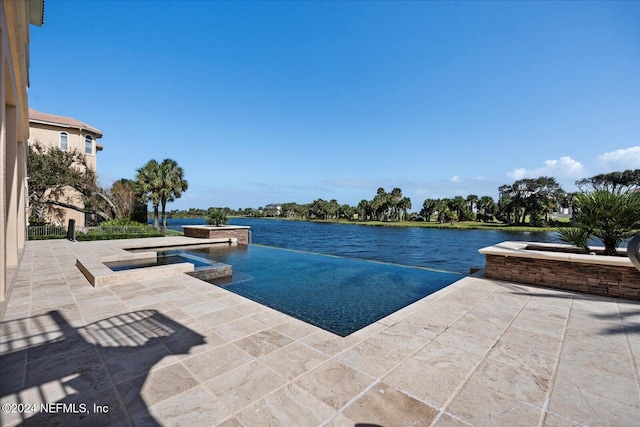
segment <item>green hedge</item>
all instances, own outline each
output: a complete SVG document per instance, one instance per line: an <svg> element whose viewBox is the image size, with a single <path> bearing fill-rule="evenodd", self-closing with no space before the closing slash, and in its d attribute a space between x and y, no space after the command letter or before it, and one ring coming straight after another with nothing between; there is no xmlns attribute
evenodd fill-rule
<svg viewBox="0 0 640 427"><path fill-rule="evenodd" d="M39 236L35 235L29 235L27 239L31 241L34 240L56 240L65 239L67 235L43 235Z"/></svg>
<svg viewBox="0 0 640 427"><path fill-rule="evenodd" d="M100 234L96 234L90 233L86 234L80 233L76 234L76 241L91 241L104 240L127 239L137 238L158 237L164 236L160 233L154 232L156 233L128 233Z"/></svg>

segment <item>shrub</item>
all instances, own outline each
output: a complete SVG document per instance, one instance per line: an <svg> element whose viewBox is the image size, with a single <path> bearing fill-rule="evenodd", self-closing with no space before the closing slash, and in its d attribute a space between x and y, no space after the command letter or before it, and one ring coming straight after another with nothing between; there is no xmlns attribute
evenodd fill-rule
<svg viewBox="0 0 640 427"><path fill-rule="evenodd" d="M76 241L88 241L107 240L126 239L137 238L156 237L160 237L163 235L157 231L152 233L141 233L137 234L131 233L121 233L99 234L76 234Z"/></svg>
<svg viewBox="0 0 640 427"><path fill-rule="evenodd" d="M578 227L557 227L557 231L561 240L566 243L574 245L582 250L586 253L590 253L590 249L588 245L589 238L591 237L589 231Z"/></svg>
<svg viewBox="0 0 640 427"><path fill-rule="evenodd" d="M219 208L210 208L207 215L205 219L208 225L213 225L218 226L223 225L227 223L228 219L224 210Z"/></svg>
<svg viewBox="0 0 640 427"><path fill-rule="evenodd" d="M560 238L567 243L571 243L588 251L586 243L590 237L597 237L604 243L606 255L616 255L618 246L624 241L631 237L640 226L640 192L603 189L598 189L594 191L576 194L576 201L577 211L574 218L574 226L557 228Z"/></svg>
<svg viewBox="0 0 640 427"><path fill-rule="evenodd" d="M137 222L127 218L122 218L120 219L113 219L100 223L99 225L104 227L113 226L122 226L141 227L145 227L148 225L143 223Z"/></svg>

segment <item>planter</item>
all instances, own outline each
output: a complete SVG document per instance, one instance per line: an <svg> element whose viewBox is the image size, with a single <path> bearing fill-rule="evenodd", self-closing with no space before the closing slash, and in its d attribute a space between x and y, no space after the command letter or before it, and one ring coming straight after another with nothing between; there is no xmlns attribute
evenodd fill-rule
<svg viewBox="0 0 640 427"><path fill-rule="evenodd" d="M484 248L478 251L486 256L485 277L495 279L604 296L640 300L640 271L635 267L624 248L617 249L621 256L610 256L598 255L600 248L594 248L596 254L575 253L570 245L563 245L522 242L505 242Z"/></svg>
<svg viewBox="0 0 640 427"><path fill-rule="evenodd" d="M225 238L237 240L237 244L246 245L250 244L251 241L250 236L250 226L236 226L230 225L228 226L183 226L184 235L187 237L203 238L208 239L216 239Z"/></svg>

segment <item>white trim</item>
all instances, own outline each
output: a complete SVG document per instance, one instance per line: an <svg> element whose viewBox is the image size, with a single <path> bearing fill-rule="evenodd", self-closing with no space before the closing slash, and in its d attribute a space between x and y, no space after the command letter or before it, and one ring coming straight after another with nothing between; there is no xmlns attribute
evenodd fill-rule
<svg viewBox="0 0 640 427"><path fill-rule="evenodd" d="M33 119L30 118L29 121L30 123L34 123L47 125L59 127L79 129L79 127L53 122L44 121Z"/></svg>
<svg viewBox="0 0 640 427"><path fill-rule="evenodd" d="M95 149L95 138L92 136L88 134L85 134L84 137L84 154L87 155L94 155ZM87 138L90 138L91 140L91 152L88 153L87 150Z"/></svg>
<svg viewBox="0 0 640 427"><path fill-rule="evenodd" d="M59 143L58 148L62 150L63 151L68 152L69 150L69 136L68 132L61 131L63 132L59 132ZM63 149L62 144L62 135L65 135L66 137L66 148Z"/></svg>

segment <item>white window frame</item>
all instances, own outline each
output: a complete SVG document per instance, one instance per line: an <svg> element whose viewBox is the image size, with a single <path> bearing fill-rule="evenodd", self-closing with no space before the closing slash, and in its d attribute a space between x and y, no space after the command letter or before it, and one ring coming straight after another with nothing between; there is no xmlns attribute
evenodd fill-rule
<svg viewBox="0 0 640 427"><path fill-rule="evenodd" d="M63 151L69 151L69 136L67 132L60 132L59 141L59 148ZM63 136L64 138L64 146L63 143Z"/></svg>
<svg viewBox="0 0 640 427"><path fill-rule="evenodd" d="M88 155L93 155L94 153L94 138L90 135L85 135L84 144L84 153ZM87 151L87 144L89 141L91 145L89 151Z"/></svg>

